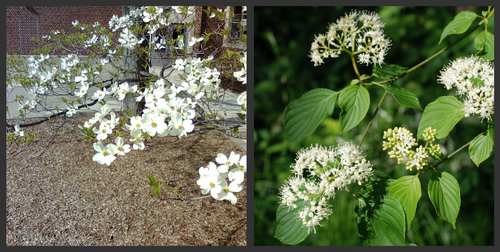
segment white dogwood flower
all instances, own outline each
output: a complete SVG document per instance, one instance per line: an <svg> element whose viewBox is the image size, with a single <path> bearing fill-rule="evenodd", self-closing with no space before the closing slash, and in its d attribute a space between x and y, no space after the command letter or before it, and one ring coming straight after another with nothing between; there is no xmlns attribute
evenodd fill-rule
<svg viewBox="0 0 500 252"><path fill-rule="evenodd" d="M472 56L467 58L460 58L453 61L440 72L440 76L438 78L438 82L444 84L448 90L454 87L457 87L457 94L464 98L464 107L465 117L476 114L480 116L482 120L484 119L491 120L494 113L494 65L477 57Z"/></svg>
<svg viewBox="0 0 500 252"><path fill-rule="evenodd" d="M234 181L229 184L228 184L226 180L222 180L220 184L221 189L219 193L218 192L217 197L214 197L215 199L220 200L227 200L234 204L237 202L237 198L235 194L233 194L239 192L244 188L241 184Z"/></svg>
<svg viewBox="0 0 500 252"><path fill-rule="evenodd" d="M373 174L371 163L365 159L358 147L351 143L344 143L336 147L323 147L318 145L303 149L298 153L295 164L291 164L291 169L294 174L286 181L281 189L280 194L281 204L290 208L297 208L296 200L304 200L304 204L296 217L301 221L304 226L308 228L308 232L316 231L315 226L321 226L320 222L328 217L332 212L331 207L327 204L327 200L335 197L335 192L342 189L352 183L356 183L360 184L367 181Z"/></svg>
<svg viewBox="0 0 500 252"><path fill-rule="evenodd" d="M134 143L132 148L135 150L140 149L138 150L143 150L145 147L145 145L143 141L144 138L143 138L141 130L135 130L131 132L132 139L129 140Z"/></svg>
<svg viewBox="0 0 500 252"><path fill-rule="evenodd" d="M240 155L232 151L228 157L225 155L221 153L218 154L216 158L216 162L222 166L219 166L219 172L222 172L227 173L231 167L232 168L237 163L239 163L240 159Z"/></svg>
<svg viewBox="0 0 500 252"><path fill-rule="evenodd" d="M113 150L111 149L109 145L105 147L101 141L97 141L99 142L93 144L94 149L98 152L98 153L93 156L93 161L95 161L99 163L100 164L105 164L109 166L116 158L114 155L115 154Z"/></svg>
<svg viewBox="0 0 500 252"><path fill-rule="evenodd" d="M115 153L118 155L124 155L129 152L130 152L130 145L128 144L124 144L124 139L121 137L117 137L115 140L116 145L110 145L110 147L114 153Z"/></svg>
<svg viewBox="0 0 500 252"><path fill-rule="evenodd" d="M108 135L112 133L112 129L108 127L104 124L100 124L99 129L94 129L93 132L97 135L96 138L98 140L102 140L106 139Z"/></svg>
<svg viewBox="0 0 500 252"><path fill-rule="evenodd" d="M331 23L326 34L319 34L315 36L315 39L311 46L310 52L310 56L315 66L321 65L324 58L338 58L342 51L351 51L354 55L358 55L358 63L380 65L384 63L385 56L391 45L391 41L385 37L383 30L384 24L377 13L365 11L361 12L354 10L339 19L334 23Z"/></svg>

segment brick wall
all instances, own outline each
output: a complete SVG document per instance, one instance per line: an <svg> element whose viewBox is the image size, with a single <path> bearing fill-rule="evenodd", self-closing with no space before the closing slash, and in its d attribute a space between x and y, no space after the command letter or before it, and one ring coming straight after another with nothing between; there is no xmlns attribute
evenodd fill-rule
<svg viewBox="0 0 500 252"><path fill-rule="evenodd" d="M39 47L39 44L30 40L31 37L38 37L49 34L53 30L64 30L67 32L72 32L76 31L71 23L76 19L81 23L87 23L92 24L97 21L102 25L108 26L109 19L114 15L122 16L122 6L31 6L39 15L29 11L23 6L6 6L6 30L7 34L6 39L6 47L7 53L17 50L24 54L30 54L32 50Z"/></svg>
<svg viewBox="0 0 500 252"><path fill-rule="evenodd" d="M198 8L196 14L196 20L200 20L197 27L195 29L195 33L197 37L206 32L209 33L215 30L220 33L222 29L226 29L226 20L220 20L216 18L210 18L203 10L208 9L205 5L203 8ZM220 35L212 35L206 44L206 48L203 53L203 57L207 57L215 52L215 50L219 50L214 54L214 57L219 57L224 56L227 49L234 51L241 51L243 50L230 47L222 47L224 43L224 36ZM246 85L242 84L233 77L227 78L223 76L221 78L221 87L240 93L246 90ZM222 71L232 73L235 69L230 69L225 66L221 66ZM225 10L227 6L210 6L210 9L220 9ZM233 65L236 60L233 60Z"/></svg>
<svg viewBox="0 0 500 252"><path fill-rule="evenodd" d="M200 10L201 14L198 18L201 20L200 25L200 29L201 33L200 35L206 32L209 33L216 30L220 31L225 28L225 20L220 20L216 18L211 18L204 12ZM206 44L207 50L203 53L207 56L213 53L215 49L220 49L223 43L223 36L216 36L212 35ZM210 6L211 9L226 9L226 6ZM223 49L217 53L214 57L218 57L225 54ZM207 9L206 5L203 9Z"/></svg>

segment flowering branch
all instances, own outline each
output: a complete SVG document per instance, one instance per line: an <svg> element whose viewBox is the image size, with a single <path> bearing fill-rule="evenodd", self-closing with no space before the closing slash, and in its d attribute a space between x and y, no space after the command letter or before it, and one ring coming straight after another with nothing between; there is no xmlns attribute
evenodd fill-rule
<svg viewBox="0 0 500 252"><path fill-rule="evenodd" d="M456 150L452 153L444 158L431 165L429 165L429 168L421 172L422 173L424 173L432 169L434 169L438 167L439 165L443 163L450 158L465 148L470 145L473 140L472 140L467 143L463 145L463 146Z"/></svg>
<svg viewBox="0 0 500 252"><path fill-rule="evenodd" d="M382 104L388 92L386 91L385 91L380 101L377 106L376 110L373 113L370 121L367 126L361 139L358 145L360 147L370 127Z"/></svg>
<svg viewBox="0 0 500 252"><path fill-rule="evenodd" d="M405 72L389 80L378 82L378 84L392 83L399 79L403 78L411 72L417 69L444 52L455 45L473 32L478 28L481 26L476 26L458 39L444 48L437 52L433 55L409 69Z"/></svg>

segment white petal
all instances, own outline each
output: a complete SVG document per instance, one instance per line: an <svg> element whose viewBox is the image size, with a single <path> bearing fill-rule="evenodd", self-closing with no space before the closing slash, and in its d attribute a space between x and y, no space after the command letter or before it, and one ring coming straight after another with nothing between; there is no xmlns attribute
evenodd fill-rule
<svg viewBox="0 0 500 252"><path fill-rule="evenodd" d="M224 154L220 153L219 153L216 158L216 162L220 164L225 164L227 160L227 158Z"/></svg>

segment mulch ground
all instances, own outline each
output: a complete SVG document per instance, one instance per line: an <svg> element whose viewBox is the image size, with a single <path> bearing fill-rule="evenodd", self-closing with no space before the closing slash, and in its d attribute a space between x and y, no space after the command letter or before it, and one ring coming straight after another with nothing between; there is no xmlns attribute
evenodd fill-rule
<svg viewBox="0 0 500 252"><path fill-rule="evenodd" d="M198 169L213 161L218 153L229 155L232 150L246 156L245 151L217 130L203 130L178 139L174 137L154 138L147 143L147 149L143 151L132 151L125 156L119 156L109 167L92 161L95 152L91 142L85 141L77 126L56 118L39 125L28 127L24 131L37 133L36 141L21 152L13 146L7 146L6 245L53 245L66 246L98 245L111 246L125 245L196 246L245 246L247 227L247 203L246 180L244 190L240 192L237 203L233 205L227 201L218 201L210 197L196 200L182 200L166 199L174 197L174 187L178 189L180 199L194 198L203 196L196 182L199 178ZM148 184L147 174L165 181L161 188L163 194L161 198L151 195L151 188ZM80 114L73 118L80 125L93 115Z"/></svg>

